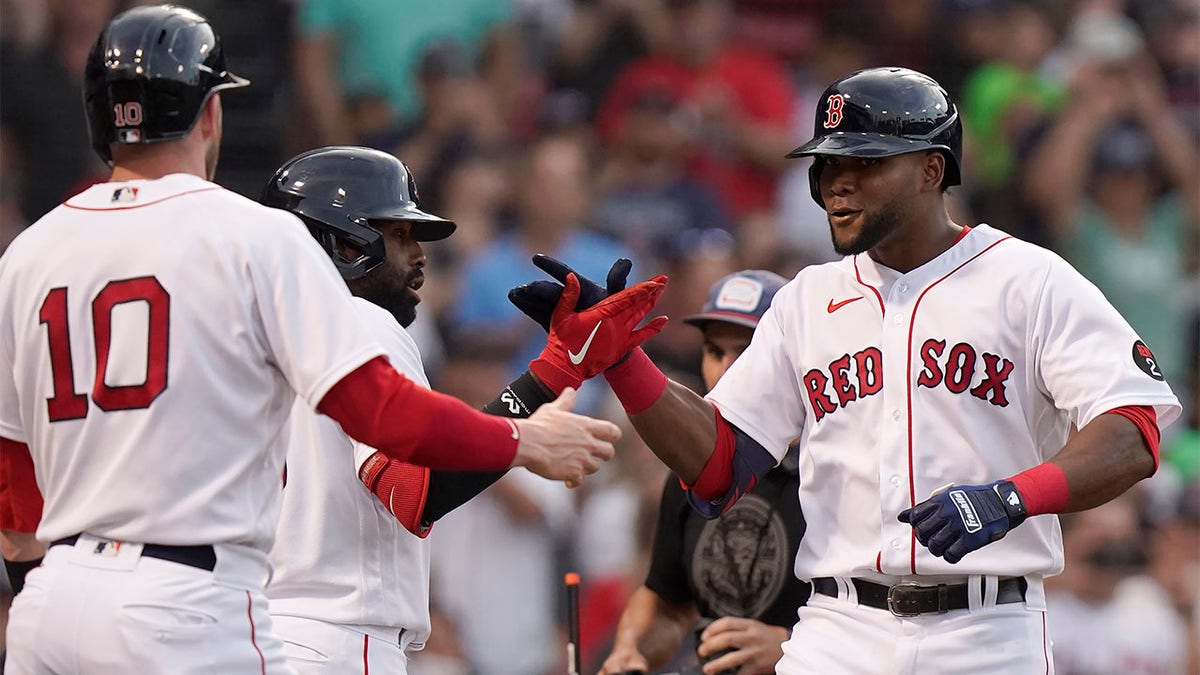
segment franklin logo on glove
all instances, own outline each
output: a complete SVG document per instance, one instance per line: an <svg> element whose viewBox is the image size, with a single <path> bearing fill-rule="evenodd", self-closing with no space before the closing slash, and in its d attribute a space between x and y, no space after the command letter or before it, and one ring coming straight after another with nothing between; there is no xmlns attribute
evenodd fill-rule
<svg viewBox="0 0 1200 675"><path fill-rule="evenodd" d="M960 490L954 490L949 493L950 498L954 501L955 505L958 509L967 532L977 532L981 527L977 514L966 494Z"/></svg>

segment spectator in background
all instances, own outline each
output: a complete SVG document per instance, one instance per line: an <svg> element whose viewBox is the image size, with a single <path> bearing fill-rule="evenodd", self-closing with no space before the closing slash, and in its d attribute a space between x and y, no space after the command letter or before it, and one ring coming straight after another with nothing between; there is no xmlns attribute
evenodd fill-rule
<svg viewBox="0 0 1200 675"><path fill-rule="evenodd" d="M394 146L396 155L408 158L408 163L414 172L439 178L443 173L444 165L476 149L500 146L507 140L507 129L501 111L491 98L485 82L477 76L471 63L457 42L448 39L430 43L423 52L416 76L422 112L412 122L401 125L394 138L378 143Z"/></svg>
<svg viewBox="0 0 1200 675"><path fill-rule="evenodd" d="M1200 205L1200 179L1195 142L1168 113L1160 73L1141 55L1125 61L1084 62L1077 70L1069 105L1032 151L1027 167L1026 190L1052 231L1057 250L1101 290L1154 351L1167 380L1186 383L1184 364L1186 251L1195 246ZM1167 179L1160 185L1157 174Z"/></svg>
<svg viewBox="0 0 1200 675"><path fill-rule="evenodd" d="M91 149L86 121L79 111L83 73L88 53L106 22L118 11L117 0L96 0L82 3L69 0L46 0L45 5L49 22L49 32L44 41L23 49L11 42L0 43L0 79L5 87L0 102L0 132L6 155L11 152L15 157L5 159L6 175L6 190L19 190L20 209L27 223L55 208L66 197L79 191L91 183L106 180L107 170ZM16 229L16 222L5 221L4 230Z"/></svg>
<svg viewBox="0 0 1200 675"><path fill-rule="evenodd" d="M798 609L809 597L811 588L792 574L791 565L806 527L797 498L800 478L797 449L793 446L778 465L717 520L707 520L691 508L679 478L671 474L664 483L650 569L643 586L635 590L621 617L613 649L601 670L601 675L622 675L629 671L649 671L669 662L695 627L700 637L698 651L708 675L733 671L747 675L773 675ZM703 373L705 389L711 389L750 343L755 327L786 279L762 270L744 270L724 278L713 285L701 312L682 320L700 329L704 337Z"/></svg>
<svg viewBox="0 0 1200 675"><path fill-rule="evenodd" d="M462 288L448 318L453 339L470 342L482 339L514 355L513 366L522 368L540 352L544 334L505 299L506 290L525 282L530 259L537 252L572 262L582 275L603 279L612 261L624 257L636 260L636 256L613 240L583 229L593 198L590 171L585 148L574 138L557 136L540 139L530 148L515 177L517 216L515 228L499 236L465 262Z"/></svg>
<svg viewBox="0 0 1200 675"><path fill-rule="evenodd" d="M597 230L622 241L644 260L649 260L669 250L685 231L717 229L731 231L732 227L723 205L708 186L700 184L685 173L687 145L680 99L668 86L658 86L652 79L644 83L645 89L635 97L615 136L614 143L599 176L597 189L600 195L592 222Z"/></svg>
<svg viewBox="0 0 1200 675"><path fill-rule="evenodd" d="M451 39L459 42L472 61L490 36L500 41L503 49L515 54L520 48L505 22L512 11L508 0L456 0L452 2L424 2L420 0L303 0L298 16L294 56L298 94L309 112L317 145L349 144L398 122L413 120L421 113L416 76L423 51L432 40ZM350 102L358 101L370 114L370 125L356 125Z"/></svg>
<svg viewBox="0 0 1200 675"><path fill-rule="evenodd" d="M1045 10L1031 2L1019 0L998 11L999 26L991 25L992 32L1004 36L998 57L981 65L968 75L963 85L961 109L968 148L968 172L973 176L974 202L981 211L988 213L988 223L1041 245L1047 245L1046 237L1014 202L1012 195L1018 150L1027 136L1044 124L1044 120L1060 107L1063 96L1062 86L1040 73L1038 68L1054 45L1055 35Z"/></svg>
<svg viewBox="0 0 1200 675"><path fill-rule="evenodd" d="M576 518L571 490L523 470L512 470L476 498L439 520L431 554L431 600L455 626L460 650L478 675L549 675L562 673L564 664L559 638L560 568L558 554ZM504 355L459 344L435 384L436 389L482 407L510 379ZM506 285L494 287L495 303L509 305L504 296ZM419 651L414 658L414 673L424 673Z"/></svg>
<svg viewBox="0 0 1200 675"><path fill-rule="evenodd" d="M608 653L620 615L631 595L641 584L649 565L648 552L663 485L670 472L637 435L614 397L607 400L610 409L601 417L619 421L624 433L616 449L616 456L575 493L579 500L579 520L574 535L574 569L580 573L583 581L580 590L580 644L584 673L594 673Z"/></svg>
<svg viewBox="0 0 1200 675"><path fill-rule="evenodd" d="M1156 675L1184 673L1187 655L1186 621L1180 617L1163 588L1148 575L1145 541L1139 530L1138 515L1130 494L1096 508L1062 517L1066 561L1064 573L1047 581L1048 630L1054 645L1054 665L1057 675Z"/></svg>
<svg viewBox="0 0 1200 675"><path fill-rule="evenodd" d="M1147 46L1152 50L1157 61L1162 66L1169 105L1176 117L1195 138L1200 138L1200 5L1193 2L1173 2L1155 6L1158 11L1152 14L1148 31Z"/></svg>
<svg viewBox="0 0 1200 675"><path fill-rule="evenodd" d="M793 142L791 127L794 95L786 72L772 57L732 43L727 39L732 25L732 12L727 0L666 0L676 40L668 51L652 54L627 66L610 89L596 121L604 141L615 142L626 117L648 81L665 83L684 103L690 122L688 126L691 149L688 166L689 173L718 194L734 218L774 206L776 180L787 162L779 151Z"/></svg>
<svg viewBox="0 0 1200 675"><path fill-rule="evenodd" d="M578 91L585 97L587 118L594 116L613 81L630 62L647 54L667 51L675 38L669 14L660 0L566 0L574 5L570 16L557 38L556 57L548 64L553 78L558 86Z"/></svg>

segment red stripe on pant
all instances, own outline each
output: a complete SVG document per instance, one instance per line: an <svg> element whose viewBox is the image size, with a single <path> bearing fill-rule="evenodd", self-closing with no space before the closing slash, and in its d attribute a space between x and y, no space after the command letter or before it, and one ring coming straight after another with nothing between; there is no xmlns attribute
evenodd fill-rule
<svg viewBox="0 0 1200 675"><path fill-rule="evenodd" d="M256 641L255 628L252 613L252 598L250 592L246 590L247 600L247 610L250 626L250 636L252 644L260 659L260 672L265 675L265 659L263 654L258 646Z"/></svg>
<svg viewBox="0 0 1200 675"><path fill-rule="evenodd" d="M369 635L364 635L363 656L363 671L364 675L369 675L368 651L369 641Z"/></svg>

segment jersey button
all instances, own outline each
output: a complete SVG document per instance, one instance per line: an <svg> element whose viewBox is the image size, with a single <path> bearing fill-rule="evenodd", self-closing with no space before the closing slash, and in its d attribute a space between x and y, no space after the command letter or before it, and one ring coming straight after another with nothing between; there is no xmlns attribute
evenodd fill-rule
<svg viewBox="0 0 1200 675"><path fill-rule="evenodd" d="M901 548L901 542L897 539L892 539L891 544L892 548L897 550Z"/></svg>
<svg viewBox="0 0 1200 675"><path fill-rule="evenodd" d="M893 475L890 479L891 484L895 487L901 487L901 478L897 475Z"/></svg>
<svg viewBox="0 0 1200 675"><path fill-rule="evenodd" d="M898 326L903 324L904 320L903 316L899 315L896 315L893 320L893 323Z"/></svg>
<svg viewBox="0 0 1200 675"><path fill-rule="evenodd" d="M901 416L901 412L899 409L895 409L892 414L893 420L898 421L900 420Z"/></svg>
<svg viewBox="0 0 1200 675"><path fill-rule="evenodd" d="M898 289L900 293L906 293L908 289L908 285L906 283L902 283L898 285Z"/></svg>

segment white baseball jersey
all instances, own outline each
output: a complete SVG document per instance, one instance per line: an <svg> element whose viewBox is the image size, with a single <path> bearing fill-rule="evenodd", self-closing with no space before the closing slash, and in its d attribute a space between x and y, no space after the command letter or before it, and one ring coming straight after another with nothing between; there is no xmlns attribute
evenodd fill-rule
<svg viewBox="0 0 1200 675"><path fill-rule="evenodd" d="M275 571L267 590L273 615L306 617L332 623L405 629L406 635L413 634L410 649L420 649L429 633L429 543L407 531L358 478L358 469L377 450L349 438L335 421L315 413L298 400L291 420L291 441L287 457L287 477L277 538L270 555ZM384 309L356 297L354 304L369 335L382 343L393 366L422 386L429 387L417 346L406 330Z"/></svg>
<svg viewBox="0 0 1200 675"><path fill-rule="evenodd" d="M239 543L267 552L274 537L289 414L297 394L312 407L344 376L384 350L366 331L351 328L359 322L345 284L297 217L258 204L192 175L174 174L159 179L99 184L68 200L17 237L0 262L0 435L29 444L45 506L37 537L47 542L84 532L116 540L176 545Z"/></svg>
<svg viewBox="0 0 1200 675"><path fill-rule="evenodd" d="M801 437L801 507L809 524L794 565L799 578L885 575L1052 575L1063 566L1061 533L1055 515L1033 517L999 541L973 552L954 566L930 554L896 515L947 484L988 484L1039 464L1060 452L1072 424L1080 428L1107 410L1128 405L1154 406L1161 427L1179 415L1180 406L1135 333L1094 287L1057 255L981 224L936 258L904 275L878 264L865 254L805 269L779 291L754 334L752 343L708 395L724 417L781 459L793 438Z"/></svg>

